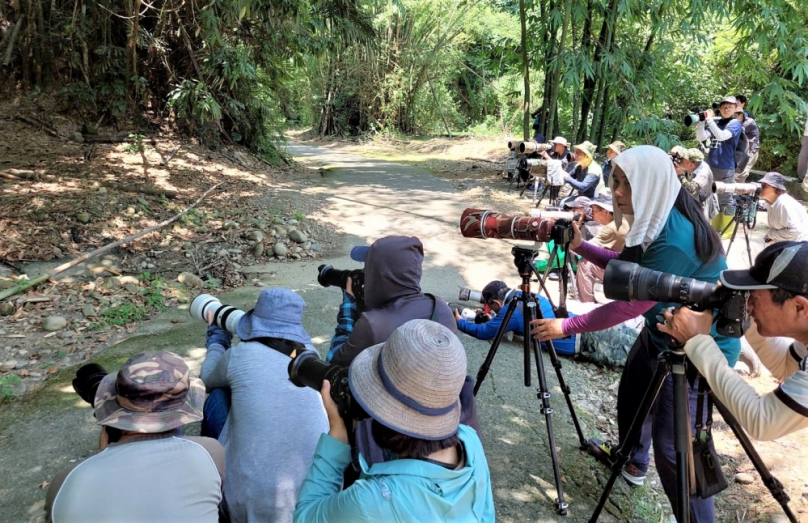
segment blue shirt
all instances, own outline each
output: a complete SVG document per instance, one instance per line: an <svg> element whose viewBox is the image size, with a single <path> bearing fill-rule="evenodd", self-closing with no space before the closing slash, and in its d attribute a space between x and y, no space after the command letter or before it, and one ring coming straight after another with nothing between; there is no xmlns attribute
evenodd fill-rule
<svg viewBox="0 0 808 523"><path fill-rule="evenodd" d="M351 447L326 434L322 434L313 459L313 463L301 488L294 516L294 523L399 523L422 522L485 523L496 521L489 469L479 437L473 429L459 424L458 435L465 451L465 464L461 469L450 470L437 464L417 459L395 459L368 466L363 456L359 456L361 470L359 479L347 489L342 490L343 472L351 464Z"/></svg>
<svg viewBox="0 0 808 523"><path fill-rule="evenodd" d="M499 313L486 323L478 324L462 318L457 323L458 330L481 340L488 340L494 338L504 319L507 310L504 306ZM523 336L524 317L522 311L522 305L519 304L510 319L506 332L513 332L518 335ZM559 354L575 354L575 334L569 338L554 340L554 347ZM540 309L543 318L556 318L551 303L545 297L538 295ZM545 343L542 343L542 348L547 350ZM517 291L516 295L521 297L521 292ZM570 313L571 317L576 316Z"/></svg>
<svg viewBox="0 0 808 523"><path fill-rule="evenodd" d="M740 135L743 130L742 125L737 119L731 118L728 123L724 123L720 120L716 121L716 125L721 129L726 129L732 133L732 138L718 142L717 147L710 149L706 160L708 165L714 169L735 169L735 151L740 138Z"/></svg>
<svg viewBox="0 0 808 523"><path fill-rule="evenodd" d="M715 261L704 263L696 256L694 225L674 207L670 212L663 228L659 235L649 246L645 252L638 246L624 249L620 256L621 260L637 263L646 268L712 283L718 282L721 271L727 269L726 258L722 255ZM665 303L659 302L644 315L653 342L660 348L665 348L665 340L656 327L658 321L657 317L664 308L679 307L681 303ZM730 366L734 366L737 361L741 346L740 339L717 335L714 324L710 333L726 357Z"/></svg>

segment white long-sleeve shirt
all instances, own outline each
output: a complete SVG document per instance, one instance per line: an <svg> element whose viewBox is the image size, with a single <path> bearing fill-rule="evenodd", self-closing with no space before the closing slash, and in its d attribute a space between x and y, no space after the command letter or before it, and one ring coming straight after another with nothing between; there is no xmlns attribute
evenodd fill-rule
<svg viewBox="0 0 808 523"><path fill-rule="evenodd" d="M768 206L768 221L769 231L766 235L766 239L769 239L775 242L780 241L808 241L808 215L804 206L788 194L781 194L773 203Z"/></svg>
<svg viewBox="0 0 808 523"><path fill-rule="evenodd" d="M782 384L772 391L761 396L734 369L730 368L725 357L713 339L707 335L699 335L686 342L684 349L689 359L707 380L714 394L733 414L745 430L754 438L760 440L773 440L802 429L808 427L808 351L805 345L790 338L778 337L764 338L758 332L754 320L745 334L747 340L762 362Z"/></svg>
<svg viewBox="0 0 808 523"><path fill-rule="evenodd" d="M720 129L715 122L715 119L709 119L704 121L699 121L696 125L696 138L700 143L706 140L710 137L705 128L705 124L706 124L716 141L724 141L729 139L733 136L731 131L727 129Z"/></svg>

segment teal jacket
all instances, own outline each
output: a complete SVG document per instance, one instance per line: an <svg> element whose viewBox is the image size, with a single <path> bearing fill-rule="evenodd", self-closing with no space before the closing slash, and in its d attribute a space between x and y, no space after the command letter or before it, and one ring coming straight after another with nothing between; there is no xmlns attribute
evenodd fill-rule
<svg viewBox="0 0 808 523"><path fill-rule="evenodd" d="M359 456L361 468L360 479L346 490L341 490L343 472L352 460L350 447L326 434L321 436L308 474L302 485L293 521L311 523L408 522L495 522L495 513L489 471L480 440L475 431L464 425L460 425L458 432L466 454L466 464L461 470L452 470L424 461L412 459L398 459L368 466L363 457Z"/></svg>

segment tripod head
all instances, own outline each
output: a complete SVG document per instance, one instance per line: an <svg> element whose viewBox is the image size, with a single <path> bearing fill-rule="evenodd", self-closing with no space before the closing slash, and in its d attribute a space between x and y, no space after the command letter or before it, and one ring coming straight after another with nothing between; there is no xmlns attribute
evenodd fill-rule
<svg viewBox="0 0 808 523"><path fill-rule="evenodd" d="M750 195L734 194L732 195L736 205L736 211L737 221L744 223L751 229L754 229L756 225L757 214L757 206L759 199L759 194Z"/></svg>
<svg viewBox="0 0 808 523"><path fill-rule="evenodd" d="M537 250L516 246L513 247L511 252L514 257L514 263L523 279L527 276L528 278L533 274L534 268L533 263L538 254Z"/></svg>

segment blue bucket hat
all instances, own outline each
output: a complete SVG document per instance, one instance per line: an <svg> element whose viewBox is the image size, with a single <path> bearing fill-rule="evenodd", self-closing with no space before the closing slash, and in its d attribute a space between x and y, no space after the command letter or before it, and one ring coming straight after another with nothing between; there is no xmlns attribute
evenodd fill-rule
<svg viewBox="0 0 808 523"><path fill-rule="evenodd" d="M303 311L305 307L305 302L297 293L285 288L269 288L261 291L255 307L246 313L238 322L236 333L240 340L246 340L264 337L270 337L288 340L311 346L311 340L308 334L302 326Z"/></svg>

